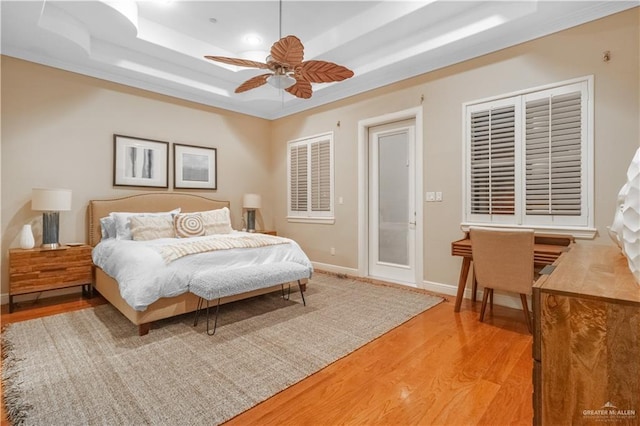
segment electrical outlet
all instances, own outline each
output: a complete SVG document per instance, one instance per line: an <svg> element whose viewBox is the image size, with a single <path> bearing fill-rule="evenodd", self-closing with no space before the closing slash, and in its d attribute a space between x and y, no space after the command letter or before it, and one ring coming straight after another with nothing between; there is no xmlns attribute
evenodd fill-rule
<svg viewBox="0 0 640 426"><path fill-rule="evenodd" d="M426 202L434 202L435 200L435 193L433 192L426 192L425 197Z"/></svg>
<svg viewBox="0 0 640 426"><path fill-rule="evenodd" d="M336 248L332 247L330 249L330 254L333 256L335 256L335 249Z"/></svg>
<svg viewBox="0 0 640 426"><path fill-rule="evenodd" d="M435 201L440 202L443 200L443 193L441 192L436 192L435 195Z"/></svg>

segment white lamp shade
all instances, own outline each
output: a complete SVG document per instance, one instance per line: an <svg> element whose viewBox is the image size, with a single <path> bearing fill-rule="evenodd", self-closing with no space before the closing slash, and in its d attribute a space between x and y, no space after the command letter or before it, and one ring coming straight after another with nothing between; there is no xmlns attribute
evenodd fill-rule
<svg viewBox="0 0 640 426"><path fill-rule="evenodd" d="M68 189L58 189L34 188L32 191L32 200L31 204L32 210L39 211L66 211L71 210L71 201L72 191Z"/></svg>
<svg viewBox="0 0 640 426"><path fill-rule="evenodd" d="M261 196L257 194L245 194L243 198L243 207L246 209L257 209L261 208Z"/></svg>

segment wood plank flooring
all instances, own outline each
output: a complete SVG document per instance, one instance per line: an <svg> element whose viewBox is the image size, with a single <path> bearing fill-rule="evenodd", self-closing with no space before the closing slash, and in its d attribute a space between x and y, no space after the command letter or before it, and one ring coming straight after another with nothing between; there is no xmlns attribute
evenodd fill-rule
<svg viewBox="0 0 640 426"><path fill-rule="evenodd" d="M532 365L531 350L532 340L520 311L497 306L488 313L484 323L478 322L479 304L464 300L460 314L453 313L453 298L421 314L358 350L229 421L227 425L438 425L530 425L532 421ZM32 306L26 305L10 315L2 305L2 324L10 323L97 305L106 302L101 297L82 299L77 296L63 296L52 300L43 300ZM1 424L7 424L3 407Z"/></svg>

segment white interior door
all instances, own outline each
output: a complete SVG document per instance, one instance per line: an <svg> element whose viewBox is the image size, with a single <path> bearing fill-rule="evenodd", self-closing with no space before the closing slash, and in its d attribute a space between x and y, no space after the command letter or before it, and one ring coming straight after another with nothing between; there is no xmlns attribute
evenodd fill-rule
<svg viewBox="0 0 640 426"><path fill-rule="evenodd" d="M368 264L370 276L397 282L415 284L416 276L416 207L415 126L413 119L369 128L369 221L369 234L368 238L369 256Z"/></svg>

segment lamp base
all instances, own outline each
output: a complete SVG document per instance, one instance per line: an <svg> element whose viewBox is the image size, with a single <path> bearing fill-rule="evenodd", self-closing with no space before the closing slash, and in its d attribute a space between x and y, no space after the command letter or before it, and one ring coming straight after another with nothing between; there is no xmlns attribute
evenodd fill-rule
<svg viewBox="0 0 640 426"><path fill-rule="evenodd" d="M42 244L40 247L45 250L55 250L60 248L62 246L58 243L48 243L46 244Z"/></svg>
<svg viewBox="0 0 640 426"><path fill-rule="evenodd" d="M255 232L255 210L248 210L247 213L247 231L250 232Z"/></svg>
<svg viewBox="0 0 640 426"><path fill-rule="evenodd" d="M58 240L59 232L59 212L43 212L43 233L42 237L43 239L41 248L45 249L57 249L60 245Z"/></svg>

